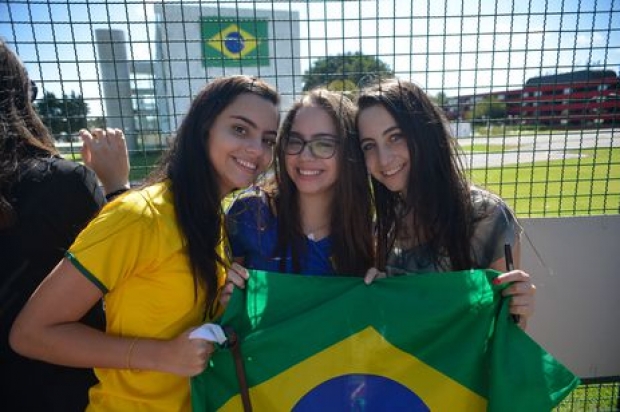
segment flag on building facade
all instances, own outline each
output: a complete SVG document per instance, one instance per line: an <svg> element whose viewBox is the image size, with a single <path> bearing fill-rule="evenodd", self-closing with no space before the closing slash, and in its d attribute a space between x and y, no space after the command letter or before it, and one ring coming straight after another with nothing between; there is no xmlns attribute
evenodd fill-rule
<svg viewBox="0 0 620 412"><path fill-rule="evenodd" d="M509 316L507 301L501 297L501 287L491 283L497 271L477 271L402 276L378 280L366 286L360 278L343 277L329 278L252 271L245 292L236 289L220 324L233 328L238 335L253 411L549 411L561 401L580 381L513 323ZM194 411L243 411L234 360L230 350L222 348L214 352L209 366L202 374L192 378L192 403Z"/></svg>
<svg viewBox="0 0 620 412"><path fill-rule="evenodd" d="M268 27L266 20L249 20L233 18L213 18L202 18L201 26L203 46L203 53L205 66L218 66L222 67L231 66L266 66L270 65L269 58Z"/></svg>

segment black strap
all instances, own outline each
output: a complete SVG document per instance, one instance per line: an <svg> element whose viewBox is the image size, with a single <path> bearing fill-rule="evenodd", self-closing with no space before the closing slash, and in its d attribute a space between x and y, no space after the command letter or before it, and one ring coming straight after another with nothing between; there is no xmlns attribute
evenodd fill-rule
<svg viewBox="0 0 620 412"><path fill-rule="evenodd" d="M509 243L505 243L504 249L505 253L506 270L509 271L515 270L514 269L513 257L512 253L511 246ZM511 314L511 319L512 319L514 323L519 324L520 320L520 315L515 314Z"/></svg>
<svg viewBox="0 0 620 412"><path fill-rule="evenodd" d="M243 412L252 412L252 406L245 372L243 359L237 335L232 327L225 327L224 330L228 339L227 346L231 351L233 356L239 388L243 406Z"/></svg>
<svg viewBox="0 0 620 412"><path fill-rule="evenodd" d="M129 190L129 189L124 187L122 188L106 194L105 197L108 202L112 201L113 199Z"/></svg>

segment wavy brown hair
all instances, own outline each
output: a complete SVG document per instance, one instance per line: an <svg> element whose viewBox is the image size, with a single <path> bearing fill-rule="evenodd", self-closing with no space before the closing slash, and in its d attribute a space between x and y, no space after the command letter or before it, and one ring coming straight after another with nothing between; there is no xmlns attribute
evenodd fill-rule
<svg viewBox="0 0 620 412"><path fill-rule="evenodd" d="M306 241L301 224L298 189L286 171L284 146L286 137L290 134L298 111L303 107L313 106L321 108L330 116L336 128L339 141L336 154L338 167L336 185L331 206L331 215L330 234L332 245L332 261L335 271L340 274L362 276L373 263L372 216L370 197L370 188L362 152L355 136L355 107L352 101L341 93L318 88L305 94L288 112L279 131L276 147L275 169L278 191L275 201L276 212L278 217L278 243L275 255L284 256L291 252L293 272L300 272L300 261L305 252ZM281 271L285 270L285 260L281 259Z"/></svg>
<svg viewBox="0 0 620 412"><path fill-rule="evenodd" d="M375 179L371 178L376 212L377 256L377 267L384 271L388 254L393 247L395 240L402 232L400 224L405 216L410 216L412 232L407 234L415 244L424 244L430 249L436 265L440 265L441 256L447 256L452 270L462 270L471 268L473 264L470 252L473 229L472 210L469 183L463 171L456 142L452 136L442 110L431 101L423 90L411 82L390 79L380 81L367 89L361 91L357 101L358 115L365 109L376 106L382 106L389 112L406 138L410 159L410 168L406 197L391 191Z"/></svg>
<svg viewBox="0 0 620 412"><path fill-rule="evenodd" d="M20 168L31 159L49 157L58 154L51 136L38 115L31 101L31 81L22 63L15 53L11 51L5 41L0 39L0 229L8 227L15 223L16 216L10 201L12 187L19 178Z"/></svg>
<svg viewBox="0 0 620 412"><path fill-rule="evenodd" d="M169 180L173 195L176 218L185 241L196 286L204 283L207 288L207 303L210 309L215 302L218 287L216 272L217 264L224 264L225 259L216 252L221 239L222 221L223 215L220 196L226 195L219 193L218 176L210 160L209 145L209 132L217 117L236 99L248 95L257 95L278 107L280 101L279 94L272 86L257 78L239 75L219 78L204 86L192 102L188 112L178 130L170 148L164 156L158 167L148 179L148 184Z"/></svg>

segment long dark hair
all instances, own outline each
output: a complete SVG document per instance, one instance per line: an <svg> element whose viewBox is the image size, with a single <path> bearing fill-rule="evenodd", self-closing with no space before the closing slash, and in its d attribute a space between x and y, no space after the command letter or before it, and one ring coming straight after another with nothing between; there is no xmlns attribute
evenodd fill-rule
<svg viewBox="0 0 620 412"><path fill-rule="evenodd" d="M293 271L300 272L300 260L305 252L306 243L301 224L298 190L286 171L285 162L284 140L289 135L298 112L302 107L313 106L322 108L331 118L336 128L339 141L337 152L338 176L331 206L330 234L332 245L332 261L334 268L339 274L350 275L363 275L373 262L372 215L369 184L361 149L355 137L355 107L351 100L341 93L315 88L294 104L287 114L279 131L276 147L275 174L278 185L278 194L275 199L276 210L278 217L278 238L277 255L286 256L289 250L291 254ZM281 262L281 270L285 270L283 258Z"/></svg>
<svg viewBox="0 0 620 412"><path fill-rule="evenodd" d="M210 138L209 132L217 117L238 97L244 94L256 95L278 106L280 101L279 95L273 87L260 79L239 75L219 78L206 85L193 100L188 112L178 130L170 148L155 171L148 179L148 184L169 180L173 195L176 217L179 226L186 243L195 284L205 284L207 288L207 305L211 308L216 299L218 283L216 273L217 264L223 264L227 260L218 254L217 248L222 240L222 215L221 196L226 194L219 194L218 177L210 159L208 142Z"/></svg>
<svg viewBox="0 0 620 412"><path fill-rule="evenodd" d="M0 229L13 225L16 218L10 199L12 186L19 178L20 167L29 159L52 156L58 154L51 136L38 115L31 101L31 82L23 65L19 59L8 47L4 41L0 39Z"/></svg>
<svg viewBox="0 0 620 412"><path fill-rule="evenodd" d="M381 81L360 93L357 101L359 113L363 110L380 104L392 115L406 139L410 157L410 172L405 199L398 193L392 192L372 177L372 184L376 214L377 250L377 268L385 269L386 259L399 233L399 222L407 215L411 216L412 233L407 234L414 244L425 244L429 249L437 265L441 265L441 256L447 256L452 270L464 270L472 267L471 240L473 231L471 202L469 184L459 157L458 146L452 136L446 119L441 109L437 107L419 87L410 82L392 79Z"/></svg>

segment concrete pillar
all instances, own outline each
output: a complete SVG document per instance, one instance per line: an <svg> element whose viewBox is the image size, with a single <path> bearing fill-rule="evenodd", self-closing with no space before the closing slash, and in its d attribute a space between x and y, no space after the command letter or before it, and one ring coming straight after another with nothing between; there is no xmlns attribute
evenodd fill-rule
<svg viewBox="0 0 620 412"><path fill-rule="evenodd" d="M127 55L125 36L123 30L103 29L95 29L95 36L97 45L100 80L102 87L106 111L105 119L107 127L122 128L126 135L128 150L138 150L137 138L132 101L130 77L130 62Z"/></svg>

